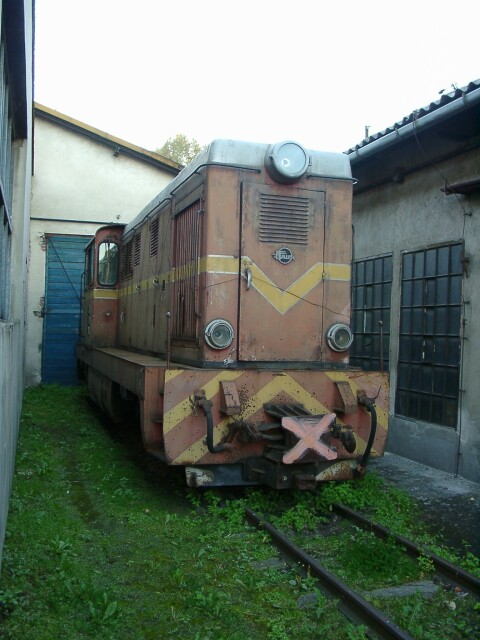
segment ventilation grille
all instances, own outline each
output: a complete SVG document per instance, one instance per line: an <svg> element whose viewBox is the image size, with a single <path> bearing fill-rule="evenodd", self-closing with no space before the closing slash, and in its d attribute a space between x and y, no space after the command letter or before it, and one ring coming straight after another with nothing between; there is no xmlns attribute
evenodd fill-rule
<svg viewBox="0 0 480 640"><path fill-rule="evenodd" d="M152 257L157 255L158 249L159 224L159 219L158 217L151 223L150 230L150 254Z"/></svg>
<svg viewBox="0 0 480 640"><path fill-rule="evenodd" d="M140 234L139 234L135 236L134 245L134 265L137 266L140 264L141 237Z"/></svg>
<svg viewBox="0 0 480 640"><path fill-rule="evenodd" d="M309 199L302 197L281 196L268 194L261 194L260 199L260 217L259 238L261 242L268 242L298 244L308 244L309 212Z"/></svg>
<svg viewBox="0 0 480 640"><path fill-rule="evenodd" d="M121 264L120 275L122 280L129 278L133 273L132 251L133 245L133 238L122 245L121 252Z"/></svg>
<svg viewBox="0 0 480 640"><path fill-rule="evenodd" d="M200 201L196 201L176 216L174 226L174 249L173 258L175 270L174 299L172 326L172 339L195 340L197 333L198 316L196 300L198 288L198 262L199 248L201 244L200 239L199 214L201 210Z"/></svg>

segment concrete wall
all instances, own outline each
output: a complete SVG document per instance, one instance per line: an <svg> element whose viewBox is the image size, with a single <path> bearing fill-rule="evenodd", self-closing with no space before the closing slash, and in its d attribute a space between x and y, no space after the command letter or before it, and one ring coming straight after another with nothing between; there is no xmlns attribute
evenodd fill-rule
<svg viewBox="0 0 480 640"><path fill-rule="evenodd" d="M42 303L45 293L45 234L93 235L99 226L113 222L127 223L173 179L173 173L121 153L116 156L114 144L103 144L63 126L37 116L35 120L35 164L32 191L30 247L30 268L28 285L26 379L27 385L35 385L41 382L43 319L41 315Z"/></svg>
<svg viewBox="0 0 480 640"><path fill-rule="evenodd" d="M391 393L391 413L387 450L446 471L459 474L471 480L480 481L480 394L477 389L480 376L480 256L478 249L480 240L480 195L445 195L441 190L447 177L450 184L478 176L479 152L475 150L407 176L402 184L391 183L354 196L355 258L360 259L388 253L393 253L393 272L390 355ZM403 251L413 251L453 241L465 241L465 254L470 259L468 272L463 279L463 310L464 336L462 358L458 426L454 429L400 417L394 414L400 314L401 255Z"/></svg>
<svg viewBox="0 0 480 640"><path fill-rule="evenodd" d="M26 327L25 316L30 204L32 153L32 99L33 44L32 17L33 13L31 0L24 0L26 69L25 86L27 105L27 137L13 142L13 188L11 250L10 259L10 294L9 317L0 322L0 514L0 567L15 461L15 457L24 384L25 340Z"/></svg>

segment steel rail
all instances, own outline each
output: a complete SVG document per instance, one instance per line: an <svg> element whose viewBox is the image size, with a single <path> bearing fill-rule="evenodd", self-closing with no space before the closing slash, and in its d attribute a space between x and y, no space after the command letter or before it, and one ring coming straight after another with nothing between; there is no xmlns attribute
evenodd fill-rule
<svg viewBox="0 0 480 640"><path fill-rule="evenodd" d="M355 522L364 528L368 528L381 538L389 538L393 539L405 548L411 554L417 557L422 556L430 559L433 563L437 572L443 575L465 589L473 595L480 598L480 579L437 555L421 547L412 541L400 535L395 534L385 527L374 523L361 514L346 506L338 503L333 505L333 508L336 513L350 520Z"/></svg>
<svg viewBox="0 0 480 640"><path fill-rule="evenodd" d="M246 507L245 512L247 519L257 527L266 530L270 535L277 546L287 555L297 562L307 567L312 575L316 577L324 589L332 596L340 599L343 606L343 614L358 619L374 632L386 640L414 640L410 635L384 616L382 612L377 609L321 565L312 557L296 545L272 525Z"/></svg>

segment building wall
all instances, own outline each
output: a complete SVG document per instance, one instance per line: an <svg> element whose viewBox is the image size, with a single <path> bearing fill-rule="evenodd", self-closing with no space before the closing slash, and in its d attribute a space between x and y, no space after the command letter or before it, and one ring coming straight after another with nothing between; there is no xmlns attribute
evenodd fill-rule
<svg viewBox="0 0 480 640"><path fill-rule="evenodd" d="M33 43L33 12L31 0L23 0L23 11L19 10L20 3L4 2L2 8L4 28L10 28L13 24L5 19L5 13L15 11L17 16L19 11L24 25L15 24L14 34L24 33L25 43L20 43L20 49L25 51L26 73L24 77L17 78L18 85L24 85L26 104L26 136L15 140L13 144L13 184L11 214L12 220L11 244L8 265L9 275L3 273L2 278L9 277L10 285L7 317L0 320L0 516L0 566L7 519L9 500L15 463L15 456L24 386L25 340L25 314L28 259L28 245L31 181L32 151L32 107Z"/></svg>
<svg viewBox="0 0 480 640"><path fill-rule="evenodd" d="M103 144L63 126L37 116L35 120L35 162L32 191L30 246L30 268L28 286L26 378L27 386L41 383L43 320L43 302L45 294L45 238L46 234L92 235L100 225L116 222L127 223L172 180L175 174L117 151L112 143Z"/></svg>
<svg viewBox="0 0 480 640"><path fill-rule="evenodd" d="M392 452L446 471L459 474L474 481L480 481L480 395L477 390L480 377L480 288L480 258L478 250L480 238L480 195L445 195L441 190L447 178L450 184L478 176L479 152L475 150L406 176L403 183L391 183L356 195L353 202L355 237L355 258L360 259L389 253L393 253L393 278L390 334L391 414L387 449ZM461 374L458 424L456 429L395 416L396 365L398 358L402 252L419 250L430 246L455 241L465 241L465 254L469 259L468 269L463 278L463 306L462 331L464 336L461 361Z"/></svg>

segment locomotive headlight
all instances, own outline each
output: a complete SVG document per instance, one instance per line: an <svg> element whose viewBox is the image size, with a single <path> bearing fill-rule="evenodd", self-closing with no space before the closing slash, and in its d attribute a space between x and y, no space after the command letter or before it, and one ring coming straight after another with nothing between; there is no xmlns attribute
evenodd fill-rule
<svg viewBox="0 0 480 640"><path fill-rule="evenodd" d="M340 323L336 323L330 327L327 333L327 342L329 346L333 351L340 352L345 351L349 348L353 341L353 335L350 329L346 324Z"/></svg>
<svg viewBox="0 0 480 640"><path fill-rule="evenodd" d="M265 162L268 171L275 181L282 183L289 183L297 181L305 174L310 163L310 159L306 151L300 144L290 141L285 141L270 146L267 151Z"/></svg>
<svg viewBox="0 0 480 640"><path fill-rule="evenodd" d="M234 336L234 330L231 324L225 320L219 319L210 321L205 329L204 335L206 341L209 346L215 349L223 349L228 347L232 343Z"/></svg>

